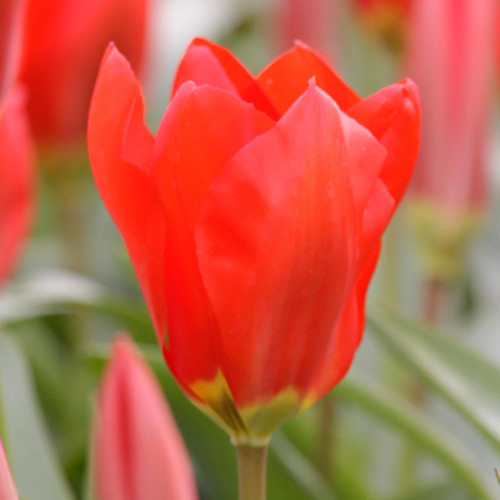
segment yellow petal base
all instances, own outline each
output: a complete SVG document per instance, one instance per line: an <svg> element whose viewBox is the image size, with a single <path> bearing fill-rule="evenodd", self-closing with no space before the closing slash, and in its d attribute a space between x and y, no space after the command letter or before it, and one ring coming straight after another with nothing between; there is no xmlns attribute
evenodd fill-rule
<svg viewBox="0 0 500 500"><path fill-rule="evenodd" d="M257 403L241 408L237 408L226 380L220 369L215 378L210 381L200 380L190 385L190 389L200 400L190 398L196 406L210 417L230 434L233 444L240 445L262 446L267 444L274 430L288 419L305 409L315 402L316 398L312 394L303 399L295 388L289 387L281 391L271 398L261 403Z"/></svg>

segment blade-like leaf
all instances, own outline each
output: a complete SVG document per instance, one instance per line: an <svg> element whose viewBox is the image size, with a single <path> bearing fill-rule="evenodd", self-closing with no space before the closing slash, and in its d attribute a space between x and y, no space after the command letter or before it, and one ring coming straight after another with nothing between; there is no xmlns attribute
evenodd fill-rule
<svg viewBox="0 0 500 500"><path fill-rule="evenodd" d="M110 289L86 277L68 271L58 270L49 270L24 282L15 282L0 294L0 326L13 325L29 320L52 315L66 314L77 311L88 310L116 318L125 327L142 341L155 338L150 319L142 299L134 301L124 296L118 291Z"/></svg>
<svg viewBox="0 0 500 500"><path fill-rule="evenodd" d="M400 431L409 439L444 465L455 477L456 483L460 482L471 494L473 499L491 499L490 495L474 472L474 465L470 462L466 449L460 447L452 437L445 430L438 428L436 423L432 421L420 410L396 395L389 393L387 388L379 386L373 382L350 376L335 389L335 396L344 401L358 405L366 411L391 427Z"/></svg>
<svg viewBox="0 0 500 500"><path fill-rule="evenodd" d="M385 307L373 307L369 308L368 323L370 330L389 347L419 376L428 384L437 391L465 417L495 446L500 450L500 369L488 360L455 338L405 319Z"/></svg>
<svg viewBox="0 0 500 500"><path fill-rule="evenodd" d="M40 410L36 401L28 366L22 352L14 340L6 334L0 333L0 417L2 436L10 462L14 479L20 495L31 500L70 500L74 498L62 474L54 452L52 448Z"/></svg>

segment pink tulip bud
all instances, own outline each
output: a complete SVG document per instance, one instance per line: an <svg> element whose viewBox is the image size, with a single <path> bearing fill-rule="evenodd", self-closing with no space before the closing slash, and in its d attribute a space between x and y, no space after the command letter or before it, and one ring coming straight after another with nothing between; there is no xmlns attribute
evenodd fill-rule
<svg viewBox="0 0 500 500"><path fill-rule="evenodd" d="M142 361L130 340L122 337L115 342L112 356L101 386L96 417L94 469L96 500L195 500L197 496L195 481L188 454L173 417L164 399L158 384L146 364Z"/></svg>
<svg viewBox="0 0 500 500"><path fill-rule="evenodd" d="M300 39L329 59L333 59L335 42L338 35L338 10L339 6L336 0L311 0L307 1L301 0L279 0L277 4L275 31L279 50L283 51L289 48L296 39Z"/></svg>
<svg viewBox="0 0 500 500"><path fill-rule="evenodd" d="M2 444L0 439L0 500L18 500L18 496L16 490L10 471L9 467Z"/></svg>
<svg viewBox="0 0 500 500"><path fill-rule="evenodd" d="M467 0L420 0L413 5L408 60L409 72L416 82L420 92L422 111L422 142L419 160L414 177L415 219L424 251L424 264L432 274L456 273L458 264L456 257L462 250L484 209L487 183L485 152L489 126L489 117L492 106L492 74L494 53L496 0L471 1Z"/></svg>

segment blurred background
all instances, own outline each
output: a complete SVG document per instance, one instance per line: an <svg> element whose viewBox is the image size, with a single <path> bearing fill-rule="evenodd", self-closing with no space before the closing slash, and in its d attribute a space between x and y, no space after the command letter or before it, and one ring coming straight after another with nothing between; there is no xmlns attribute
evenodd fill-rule
<svg viewBox="0 0 500 500"><path fill-rule="evenodd" d="M494 0L121 0L95 2L27 0L22 12L21 2L6 2L0 26L10 41L0 58L5 67L0 96L7 103L15 90L27 111L32 144L31 158L17 158L0 139L0 302L0 432L20 495L27 500L93 499L89 471L91 426L96 392L115 332L129 331L159 379L188 448L202 500L235 499L237 478L234 451L226 434L191 405L175 384L163 360L122 239L100 201L89 167L85 143L86 114L101 55L110 39L125 53L143 81L148 125L155 131L167 106L176 65L193 37L204 36L227 47L255 74L299 38L315 48L361 96L367 96L407 75L415 79L421 92L423 116L422 148L412 187L386 234L382 256L369 294L367 327L363 344L346 379L323 401L289 422L272 438L268 474L269 499L418 500L499 499L500 489L494 470L500 462L500 148L498 107L500 52L498 23L500 4ZM4 166L14 160L20 164L16 176ZM15 125L3 125L14 134Z"/></svg>

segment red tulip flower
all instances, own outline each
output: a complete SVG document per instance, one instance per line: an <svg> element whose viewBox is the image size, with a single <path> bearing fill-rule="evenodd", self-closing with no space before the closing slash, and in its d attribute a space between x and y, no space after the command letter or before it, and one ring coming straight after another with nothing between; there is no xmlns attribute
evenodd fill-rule
<svg viewBox="0 0 500 500"><path fill-rule="evenodd" d="M190 45L177 70L172 97L155 138L144 124L144 106L140 85L124 57L112 45L105 53L90 108L88 138L91 163L100 194L124 238L149 307L167 363L188 396L229 431L236 443L264 443L278 425L325 394L346 374L363 334L365 293L376 264L381 236L408 184L417 155L419 135L419 107L416 87L406 79L363 100L312 50L300 42L254 77L224 48L199 38Z"/></svg>
<svg viewBox="0 0 500 500"><path fill-rule="evenodd" d="M18 496L16 490L10 471L9 467L2 444L0 439L0 500L18 500Z"/></svg>
<svg viewBox="0 0 500 500"><path fill-rule="evenodd" d="M51 146L67 145L84 139L89 104L102 53L109 42L113 41L128 58L135 70L139 70L142 64L149 0L28 0L25 27L23 55L20 78L29 88L29 113L36 139Z"/></svg>
<svg viewBox="0 0 500 500"><path fill-rule="evenodd" d="M23 248L33 215L34 205L34 183L32 163L33 157L31 138L26 114L24 93L18 88L14 88L9 91L4 101L0 103L0 286L2 285L14 267Z"/></svg>
<svg viewBox="0 0 500 500"><path fill-rule="evenodd" d="M115 342L112 358L107 369L100 391L96 418L94 470L96 500L197 500L196 485L189 458L183 440L156 380L129 340L123 337Z"/></svg>
<svg viewBox="0 0 500 500"><path fill-rule="evenodd" d="M455 257L470 235L484 209L487 189L485 153L492 105L492 91L497 2L493 0L470 1L466 0L420 0L414 4L412 20L412 41L407 55L409 70L419 86L422 100L423 126L422 147L414 182L415 215L424 248L424 262L429 272L439 277L455 273L460 266Z"/></svg>

